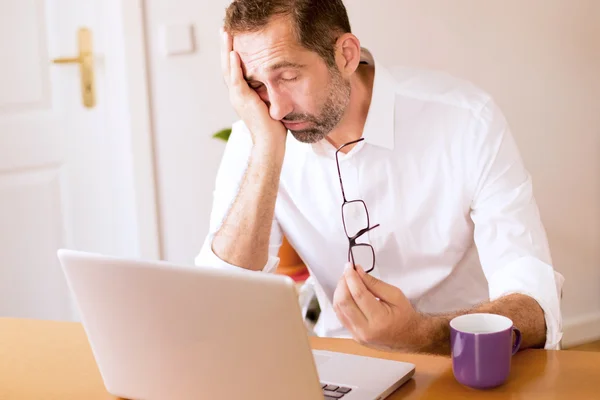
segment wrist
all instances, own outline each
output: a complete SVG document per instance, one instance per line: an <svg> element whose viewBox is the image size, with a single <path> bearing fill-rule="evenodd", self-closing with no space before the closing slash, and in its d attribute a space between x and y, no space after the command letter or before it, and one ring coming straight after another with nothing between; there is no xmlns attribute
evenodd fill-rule
<svg viewBox="0 0 600 400"><path fill-rule="evenodd" d="M440 316L422 314L418 314L419 323L418 324L419 328L417 337L419 342L415 345L417 351L436 354L449 354L450 348L450 334L449 321L446 317Z"/></svg>
<svg viewBox="0 0 600 400"><path fill-rule="evenodd" d="M285 153L285 141L279 143L275 141L256 141L253 147L253 151L256 155L262 159L267 159L272 160L280 164L282 164Z"/></svg>

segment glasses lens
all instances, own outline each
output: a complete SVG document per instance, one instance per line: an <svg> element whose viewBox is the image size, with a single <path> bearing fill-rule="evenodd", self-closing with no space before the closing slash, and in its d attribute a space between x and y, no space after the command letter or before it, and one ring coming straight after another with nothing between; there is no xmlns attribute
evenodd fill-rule
<svg viewBox="0 0 600 400"><path fill-rule="evenodd" d="M363 229L368 228L368 218L366 208L363 202L358 201L344 204L342 210L344 222L346 233L349 237L354 237L359 231Z"/></svg>
<svg viewBox="0 0 600 400"><path fill-rule="evenodd" d="M369 245L358 245L351 248L352 257L355 265L359 265L366 271L371 270L374 266L374 253L373 248Z"/></svg>

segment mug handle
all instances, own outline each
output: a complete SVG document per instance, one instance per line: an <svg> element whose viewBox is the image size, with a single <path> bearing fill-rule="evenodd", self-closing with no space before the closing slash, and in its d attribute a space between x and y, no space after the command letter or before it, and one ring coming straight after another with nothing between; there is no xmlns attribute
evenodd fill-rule
<svg viewBox="0 0 600 400"><path fill-rule="evenodd" d="M513 326L513 332L515 333L516 337L515 343L514 343L512 351L512 355L515 355L518 351L520 347L522 339L521 331L517 328Z"/></svg>

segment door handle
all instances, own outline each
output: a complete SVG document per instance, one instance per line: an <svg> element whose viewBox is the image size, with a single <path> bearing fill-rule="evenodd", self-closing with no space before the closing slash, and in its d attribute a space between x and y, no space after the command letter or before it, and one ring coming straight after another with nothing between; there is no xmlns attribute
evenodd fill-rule
<svg viewBox="0 0 600 400"><path fill-rule="evenodd" d="M78 43L79 55L76 57L57 58L52 60L52 63L60 65L65 64L75 64L79 65L80 72L81 88L82 102L86 108L91 108L95 106L96 102L96 94L94 78L94 61L92 39L91 31L87 28L80 28L78 31Z"/></svg>

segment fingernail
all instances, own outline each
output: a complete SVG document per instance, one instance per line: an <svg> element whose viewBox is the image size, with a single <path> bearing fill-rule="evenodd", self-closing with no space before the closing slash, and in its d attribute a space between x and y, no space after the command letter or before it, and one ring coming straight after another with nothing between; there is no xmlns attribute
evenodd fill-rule
<svg viewBox="0 0 600 400"><path fill-rule="evenodd" d="M353 267L352 263L346 263L345 266L345 270L352 270L353 268Z"/></svg>

